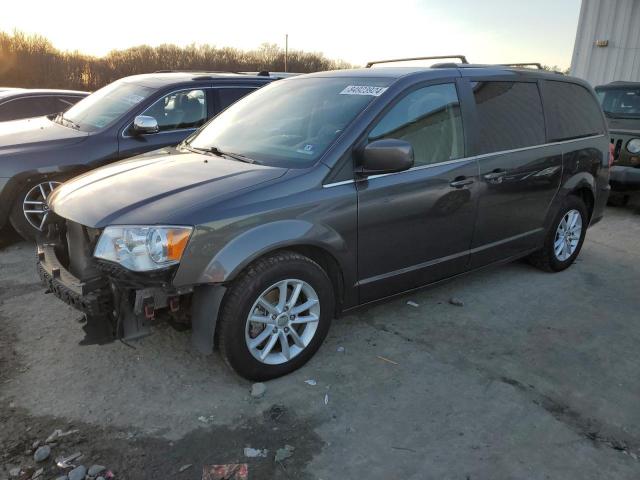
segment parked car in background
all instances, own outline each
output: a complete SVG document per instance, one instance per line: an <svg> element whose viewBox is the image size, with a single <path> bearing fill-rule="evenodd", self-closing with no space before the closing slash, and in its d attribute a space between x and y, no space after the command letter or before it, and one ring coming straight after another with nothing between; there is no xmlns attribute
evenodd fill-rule
<svg viewBox="0 0 640 480"><path fill-rule="evenodd" d="M38 89L6 88L0 88L0 122L29 118L64 112L79 101L89 95L89 92L66 90Z"/></svg>
<svg viewBox="0 0 640 480"><path fill-rule="evenodd" d="M593 90L584 81L551 73L500 66L444 64L430 68L388 68L333 71L280 80L236 103L182 143L90 172L63 184L50 198L51 213L38 246L38 269L43 282L58 297L100 321L111 321L117 335L132 338L149 332L149 323L162 313L193 326L193 343L204 352L211 352L216 338L224 360L244 378L262 380L284 375L303 365L319 348L335 314L493 264L527 256L540 269L555 273L569 267L579 254L588 227L602 218L609 191L609 148L605 120Z"/></svg>
<svg viewBox="0 0 640 480"><path fill-rule="evenodd" d="M613 83L596 87L596 91L607 119L611 140L613 159L610 176L612 191L610 203L618 205L623 205L627 203L631 193L640 191L640 82L611 82Z"/></svg>
<svg viewBox="0 0 640 480"><path fill-rule="evenodd" d="M69 178L102 165L166 146L178 144L212 117L240 98L274 80L276 76L199 72L163 72L126 77L108 85L85 98L63 114L47 116L26 120L0 123L0 229L10 219L12 225L24 238L33 238L40 231L48 213L46 199L53 189Z"/></svg>

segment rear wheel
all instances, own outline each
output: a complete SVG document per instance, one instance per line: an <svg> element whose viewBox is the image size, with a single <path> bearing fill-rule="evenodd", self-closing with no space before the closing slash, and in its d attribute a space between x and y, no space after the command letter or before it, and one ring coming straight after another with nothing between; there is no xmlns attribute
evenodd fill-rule
<svg viewBox="0 0 640 480"><path fill-rule="evenodd" d="M570 195L565 200L546 235L543 248L529 257L530 262L535 266L545 271L556 272L566 269L575 261L582 247L588 225L588 216L587 209L583 200L576 196Z"/></svg>
<svg viewBox="0 0 640 480"><path fill-rule="evenodd" d="M316 352L327 334L334 311L334 295L332 285L325 271L310 259L297 253L283 251L256 261L239 276L227 293L218 323L217 334L220 351L227 364L243 377L252 380L266 380L290 373L305 364Z"/></svg>
<svg viewBox="0 0 640 480"><path fill-rule="evenodd" d="M26 240L33 240L42 229L45 221L49 214L49 209L47 203L47 199L54 189L62 184L63 179L39 179L26 185L19 193L14 201L10 215L10 221L15 230Z"/></svg>

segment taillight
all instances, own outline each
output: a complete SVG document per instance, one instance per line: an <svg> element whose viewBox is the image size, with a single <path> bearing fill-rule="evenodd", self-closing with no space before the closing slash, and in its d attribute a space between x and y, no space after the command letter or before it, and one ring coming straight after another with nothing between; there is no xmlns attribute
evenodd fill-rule
<svg viewBox="0 0 640 480"><path fill-rule="evenodd" d="M609 144L609 160L608 164L610 168L613 165L614 161L614 151L615 149L614 144L613 142Z"/></svg>

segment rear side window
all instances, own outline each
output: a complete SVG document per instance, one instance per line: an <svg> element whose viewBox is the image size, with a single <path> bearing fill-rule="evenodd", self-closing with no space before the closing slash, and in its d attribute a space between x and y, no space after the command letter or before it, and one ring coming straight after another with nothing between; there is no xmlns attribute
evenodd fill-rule
<svg viewBox="0 0 640 480"><path fill-rule="evenodd" d="M225 109L232 104L244 96L254 91L256 88L217 88L218 96L219 110L221 111Z"/></svg>
<svg viewBox="0 0 640 480"><path fill-rule="evenodd" d="M545 81L543 85L543 92L547 114L547 118L549 134L549 141L558 141L600 134L604 133L604 125L599 105L591 93L585 88L580 85L565 82L551 81Z"/></svg>
<svg viewBox="0 0 640 480"><path fill-rule="evenodd" d="M521 82L490 82L476 82L473 86L474 96L478 114L479 136L478 154L503 151L544 144L545 140L545 126L541 100L537 84Z"/></svg>

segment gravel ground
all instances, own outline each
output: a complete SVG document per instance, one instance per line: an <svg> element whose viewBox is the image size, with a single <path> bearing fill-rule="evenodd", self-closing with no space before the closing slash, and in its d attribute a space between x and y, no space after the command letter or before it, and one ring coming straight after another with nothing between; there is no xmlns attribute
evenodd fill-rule
<svg viewBox="0 0 640 480"><path fill-rule="evenodd" d="M42 479L56 478L60 471L53 459L81 451L80 463L106 465L118 479L201 478L203 465L247 462L252 479L291 478L436 478L441 479L564 478L640 478L640 383L640 322L640 206L636 205L608 210L604 220L589 231L580 259L570 270L554 275L542 273L521 262L486 270L337 319L324 346L306 367L285 378L269 382L264 397L257 399L250 395L251 384L229 372L217 355L203 357L190 351L190 334L160 325L152 336L130 344L103 341L92 328L82 323L82 315L44 293L35 275L33 247L4 230L0 237L0 480L16 467L43 469ZM32 458L33 441L42 441L56 429L77 431L54 444L50 458L37 465ZM287 444L296 447L291 457L276 463L273 455ZM268 449L267 457L245 458L243 448ZM462 306L449 303L452 298L462 301Z"/></svg>

